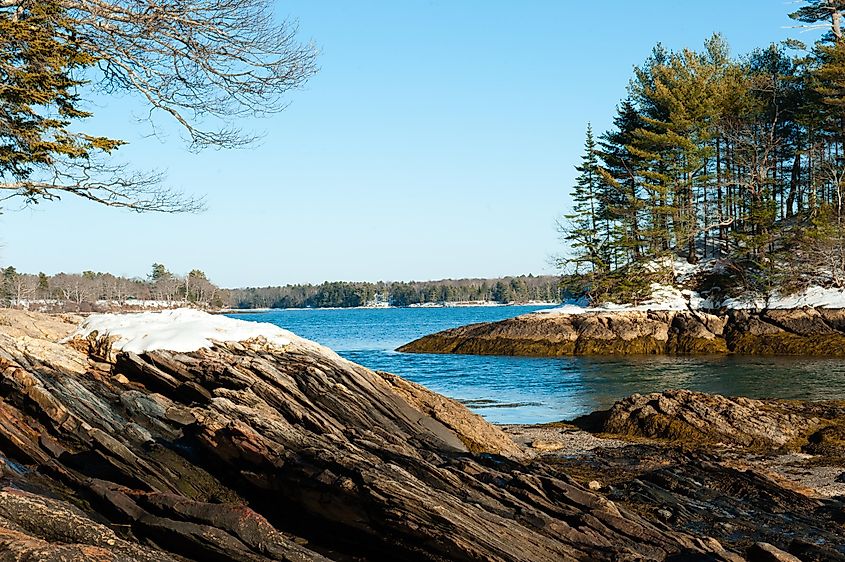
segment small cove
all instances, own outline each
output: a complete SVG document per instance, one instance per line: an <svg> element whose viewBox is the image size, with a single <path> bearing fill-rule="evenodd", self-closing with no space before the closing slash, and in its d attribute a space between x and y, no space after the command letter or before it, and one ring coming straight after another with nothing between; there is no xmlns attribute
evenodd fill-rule
<svg viewBox="0 0 845 562"><path fill-rule="evenodd" d="M567 419L606 407L624 396L673 388L685 388L707 392L763 398L808 399L845 399L845 360L813 357L725 356L656 356L543 358L406 354L394 352L395 348L423 335L469 323L495 321L545 308L525 306L484 307L353 309L295 309L228 315L246 320L272 323L332 348L344 357L373 369L392 372L466 404L470 408L494 423L542 423Z"/></svg>

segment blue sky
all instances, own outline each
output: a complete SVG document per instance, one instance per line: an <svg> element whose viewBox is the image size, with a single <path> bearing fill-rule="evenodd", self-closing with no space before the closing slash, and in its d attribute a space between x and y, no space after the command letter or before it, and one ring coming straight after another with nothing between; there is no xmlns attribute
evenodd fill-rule
<svg viewBox="0 0 845 562"><path fill-rule="evenodd" d="M299 19L302 39L313 40L321 51L318 74L303 89L292 93L287 111L249 126L266 134L261 144L246 150L191 153L163 117L158 123L172 133L162 139L148 138L149 126L133 119L144 111L135 98L95 99L87 130L131 141L120 156L140 169L165 169L170 186L206 196L208 211L195 215L144 215L104 208L71 199L20 210L7 207L0 217L0 263L28 272L108 271L124 275L145 275L155 261L180 274L197 267L223 287L332 280L406 280L554 273L549 257L561 251L554 218L566 211L587 121L599 132L607 127L632 71L659 40L670 48L697 47L714 31L723 32L736 54L789 37L800 37L786 15L796 4L779 0L712 0L702 2L659 0L586 2L494 0L300 0L278 2L279 15Z"/></svg>

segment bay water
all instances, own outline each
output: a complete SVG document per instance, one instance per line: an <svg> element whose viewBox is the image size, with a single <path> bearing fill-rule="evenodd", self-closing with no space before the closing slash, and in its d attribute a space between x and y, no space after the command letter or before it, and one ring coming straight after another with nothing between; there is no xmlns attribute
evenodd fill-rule
<svg viewBox="0 0 845 562"><path fill-rule="evenodd" d="M471 323L495 321L535 311L543 307L519 306L487 306L481 307L339 309L291 309L227 315L245 320L271 323L332 348L342 356L372 369L394 373L466 404L469 408L495 423L541 423L570 419L611 405L614 401L631 394L680 388L758 398L845 399L845 362L840 359L766 356L702 356L680 357L664 356L539 358L451 355L406 354L393 351L399 346L427 334Z"/></svg>

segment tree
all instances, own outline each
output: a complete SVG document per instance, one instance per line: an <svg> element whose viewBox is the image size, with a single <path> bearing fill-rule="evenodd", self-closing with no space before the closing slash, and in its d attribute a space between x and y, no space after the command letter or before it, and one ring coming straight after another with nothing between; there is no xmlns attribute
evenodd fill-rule
<svg viewBox="0 0 845 562"><path fill-rule="evenodd" d="M49 280L47 275L43 272L39 272L37 276L38 280L37 290L42 298L46 298L49 294Z"/></svg>
<svg viewBox="0 0 845 562"><path fill-rule="evenodd" d="M734 60L723 38L716 34L706 41L703 50L671 52L658 44L643 65L636 67L627 98L618 106L613 128L599 137L598 147L600 184L592 189L593 198L584 197L580 187L571 218L582 217L566 232L590 234L583 217L590 216L613 227L600 240L607 269L597 276L594 268L585 267L580 278L566 277L564 287L594 298L631 298L642 293L643 279L664 284L669 278L669 265L680 256L693 263L702 258L723 258L730 264L720 267L730 279L712 280L716 284L740 282L770 288L801 269L795 260L808 259L808 268L833 284L845 283L845 42L840 35L844 1L809 2L795 16L803 22L829 26L831 31L807 54L794 56L786 50L804 47L794 42L759 49ZM589 199L596 205L586 213L582 201ZM578 182L589 183L582 164Z"/></svg>
<svg viewBox="0 0 845 562"><path fill-rule="evenodd" d="M172 0L0 0L0 189L8 194L4 199L21 198L29 203L59 199L63 194L73 194L105 205L141 211L175 212L200 210L202 202L164 187L161 174L134 171L112 158L124 141L80 131L90 112L82 110L81 88L96 89L107 94L126 92L138 95L150 107L150 120L161 113L171 118L186 132L191 148L243 146L256 138L233 125L239 117L280 112L286 105L285 93L301 85L314 71L315 48L298 43L294 24L274 22L270 0Z"/></svg>
<svg viewBox="0 0 845 562"><path fill-rule="evenodd" d="M509 283L507 284L500 280L495 285L492 291L492 299L497 302L503 304L507 304L513 300L513 291Z"/></svg>
<svg viewBox="0 0 845 562"><path fill-rule="evenodd" d="M573 266L576 274L586 268L586 272L593 273L606 271L610 265L606 250L606 241L598 233L600 203L598 197L599 187L601 178L598 167L597 147L590 124L587 124L584 150L580 165L575 167L579 173L571 192L571 197L573 204L572 213L564 216L565 221L558 226L564 239L574 254L562 260L562 264ZM498 300L494 295L494 300Z"/></svg>
<svg viewBox="0 0 845 562"><path fill-rule="evenodd" d="M164 278L170 277L172 275L170 273L164 265L159 263L154 263L152 266L150 276L149 274L149 279L154 282Z"/></svg>
<svg viewBox="0 0 845 562"><path fill-rule="evenodd" d="M845 11L845 0L804 0L805 5L789 15L792 19L811 25L803 26L799 26L808 29L828 29L828 35L825 40L839 42L843 39L842 22L842 16Z"/></svg>
<svg viewBox="0 0 845 562"><path fill-rule="evenodd" d="M609 203L608 214L619 220L621 229L619 240L617 244L629 259L639 259L642 249L640 215L645 205L641 198L640 158L631 152L629 148L635 141L635 132L645 126L631 98L623 101L617 109L617 114L614 119L614 129L603 134L599 143L600 150L599 154L604 165L598 169L607 194L606 199Z"/></svg>
<svg viewBox="0 0 845 562"><path fill-rule="evenodd" d="M218 287L209 281L204 272L198 269L193 269L185 277L185 297L187 301L204 305L208 305L214 302L217 296Z"/></svg>

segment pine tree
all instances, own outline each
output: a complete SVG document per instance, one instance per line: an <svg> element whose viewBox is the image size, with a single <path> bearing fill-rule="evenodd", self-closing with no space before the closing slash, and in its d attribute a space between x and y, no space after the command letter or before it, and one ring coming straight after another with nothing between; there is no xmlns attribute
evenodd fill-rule
<svg viewBox="0 0 845 562"><path fill-rule="evenodd" d="M665 57L663 62L652 64L645 70L640 70L634 88L635 94L642 100L648 100L647 106L659 110L654 113L642 115L646 125L637 133L641 140L636 155L654 160L656 166L650 173L654 190L660 199L656 208L670 213L670 245L680 252L682 248L689 262L698 261L696 239L700 231L698 204L702 191L709 181L708 161L712 155L710 124L715 113L711 88L714 81L715 68L706 55L686 50L680 53L672 53Z"/></svg>
<svg viewBox="0 0 845 562"><path fill-rule="evenodd" d="M843 39L842 22L843 11L845 13L845 0L804 0L805 5L789 15L792 19L811 25L805 27L814 28L828 28L828 33L823 40L830 42L839 42Z"/></svg>
<svg viewBox="0 0 845 562"><path fill-rule="evenodd" d="M37 181L39 169L54 167L61 160L89 160L98 152L108 153L121 146L122 142L70 131L71 122L90 117L90 113L80 109L77 89L86 82L74 76L97 63L96 59L84 51L68 28L69 20L59 1L30 2L12 15L0 13L0 102L3 109L0 125L0 187L4 182L31 203L52 197L44 183Z"/></svg>
<svg viewBox="0 0 845 562"><path fill-rule="evenodd" d="M153 282L170 277L171 275L170 273L164 265L159 263L154 263L151 268L151 272L148 278Z"/></svg>
<svg viewBox="0 0 845 562"><path fill-rule="evenodd" d="M608 202L609 212L620 223L613 244L615 248L625 256L625 262L639 259L641 255L640 217L644 204L640 197L641 190L639 172L642 162L641 158L631 153L629 147L635 140L634 133L644 125L632 101L629 97L617 107L617 113L614 119L614 129L603 134L599 143L601 159L604 165L599 170L605 195L603 199Z"/></svg>
<svg viewBox="0 0 845 562"><path fill-rule="evenodd" d="M607 253L607 246L597 231L599 223L599 202L597 197L601 180L599 169L597 147L590 124L588 123L583 156L580 164L574 168L579 172L571 193L572 205L572 214L563 215L567 222L561 225L562 233L574 255L564 260L565 265L573 265L576 273L588 273L593 274L607 271L610 265Z"/></svg>

